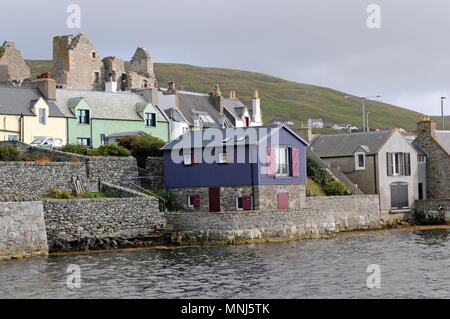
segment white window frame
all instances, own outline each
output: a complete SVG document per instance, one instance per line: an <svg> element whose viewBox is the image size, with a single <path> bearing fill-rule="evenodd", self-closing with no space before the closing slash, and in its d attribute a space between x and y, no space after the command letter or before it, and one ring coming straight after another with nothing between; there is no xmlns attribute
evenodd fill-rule
<svg viewBox="0 0 450 319"><path fill-rule="evenodd" d="M392 154L393 172L393 176L400 176L401 174L401 170L402 156L404 162L404 153L400 152L395 152L393 153ZM396 155L398 155L398 159L399 163L397 163L396 159ZM398 172L396 172L397 168L398 168Z"/></svg>
<svg viewBox="0 0 450 319"><path fill-rule="evenodd" d="M366 156L364 152L355 152L355 170L365 170L366 168ZM365 165L361 166L359 164L359 156L362 155L363 157L363 164Z"/></svg>
<svg viewBox="0 0 450 319"><path fill-rule="evenodd" d="M427 156L425 155L418 155L418 163L427 163Z"/></svg>
<svg viewBox="0 0 450 319"><path fill-rule="evenodd" d="M183 161L184 165L192 165L192 155L190 154L186 155L183 155Z"/></svg>
<svg viewBox="0 0 450 319"><path fill-rule="evenodd" d="M244 205L243 197L236 197L235 201L236 203L236 210L240 211L242 210L243 212L244 208L243 203ZM243 207L239 208L239 199L243 200L242 201L242 206Z"/></svg>
<svg viewBox="0 0 450 319"><path fill-rule="evenodd" d="M187 195L187 206L188 208L192 208L194 207L194 203L193 196L191 195ZM191 201L192 199L192 203L191 205Z"/></svg>
<svg viewBox="0 0 450 319"><path fill-rule="evenodd" d="M223 164L227 163L227 159L226 154L225 152L220 152L218 155L218 162L219 164Z"/></svg>
<svg viewBox="0 0 450 319"><path fill-rule="evenodd" d="M289 157L290 151L290 147L286 146L280 146L275 148L276 169L276 176L279 177L289 177L291 174L291 170L290 155ZM281 163L280 156L282 152L282 150L283 150L285 154L286 166L286 173L278 173L281 169Z"/></svg>

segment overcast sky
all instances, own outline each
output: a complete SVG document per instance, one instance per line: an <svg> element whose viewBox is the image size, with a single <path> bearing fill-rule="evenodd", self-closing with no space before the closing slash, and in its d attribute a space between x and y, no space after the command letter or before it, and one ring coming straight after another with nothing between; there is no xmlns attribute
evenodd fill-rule
<svg viewBox="0 0 450 319"><path fill-rule="evenodd" d="M147 48L155 62L167 62L248 70L274 75L289 80L328 87L357 95L382 95L382 101L430 114L440 114L440 96L450 96L450 0L271 0L128 0L124 1L108 0L29 0L0 0L1 19L0 40L14 40L26 59L52 59L52 36L86 32L102 57L113 55L129 60L138 45ZM81 7L81 29L67 28L67 6L74 3ZM365 11L370 4L378 4L381 9L381 28L368 28L366 22L370 14ZM450 101L445 114L450 114Z"/></svg>

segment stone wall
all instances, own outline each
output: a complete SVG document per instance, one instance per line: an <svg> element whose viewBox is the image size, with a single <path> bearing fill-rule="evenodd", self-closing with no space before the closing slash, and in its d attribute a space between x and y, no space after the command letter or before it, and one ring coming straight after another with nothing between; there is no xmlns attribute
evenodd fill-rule
<svg viewBox="0 0 450 319"><path fill-rule="evenodd" d="M36 201L21 201L24 200L34 200L35 198L28 199L21 196L8 196L4 195L0 197L0 260L4 259L28 257L48 254L48 249L43 207L42 202Z"/></svg>
<svg viewBox="0 0 450 319"><path fill-rule="evenodd" d="M417 223L427 225L435 225L446 224L450 225L450 199L431 199L427 200L415 200L415 210L414 215Z"/></svg>
<svg viewBox="0 0 450 319"><path fill-rule="evenodd" d="M34 193L36 189L40 189L38 194L46 194L50 188L72 191L73 186L71 182L73 176L79 176L86 187L89 183L100 181L125 186L130 186L130 181L137 183L138 170L137 166L136 159L132 157L92 157L36 147L33 147L23 143L15 141L16 142L0 142L0 146L10 144L16 147L24 154L29 154L42 157L47 156L52 158L53 162L48 163L28 162L0 162L0 172L5 172L5 178L0 181L0 191L12 193ZM37 183L32 182L35 178Z"/></svg>
<svg viewBox="0 0 450 319"><path fill-rule="evenodd" d="M118 198L124 198L143 197L147 197L147 195L141 192L136 191L131 189L108 183L102 182L101 185L101 190L102 192L106 192L113 195Z"/></svg>
<svg viewBox="0 0 450 319"><path fill-rule="evenodd" d="M277 195L281 193L287 193L289 200L289 209L294 210L298 210L305 207L306 189L305 185L297 184L293 184L279 185L271 184L269 185L257 185L253 186L254 190L253 194L251 185L227 186L220 186L220 205L221 211L236 211L236 197L250 196L253 209L263 211L270 211L278 209L278 202ZM209 187L191 187L189 188L171 188L169 191L174 194L176 200L185 210L192 211L209 211ZM200 207L187 207L187 195L199 195L200 199Z"/></svg>
<svg viewBox="0 0 450 319"><path fill-rule="evenodd" d="M165 229L166 221L159 209L158 201L155 197L144 196L146 197L121 198L82 199L64 200L47 199L43 200L48 237L51 248L56 240L71 241L75 241L87 238L133 239L139 237L146 237L155 232Z"/></svg>
<svg viewBox="0 0 450 319"><path fill-rule="evenodd" d="M207 244L226 243L230 244L274 240L294 240L327 237L335 233L344 231L381 228L383 223L381 222L379 212L375 211L360 212L356 210L341 212L317 211L310 208L297 211L269 211L263 212L257 211L221 213L197 212L171 212L167 214L167 234L172 243L185 244L194 244L203 243Z"/></svg>
<svg viewBox="0 0 450 319"><path fill-rule="evenodd" d="M50 189L55 189L61 191L65 190L72 192L74 189L72 178L78 176L86 186L87 181L86 168L84 164L75 162L70 163L56 162L0 162L0 192L4 192L16 194L29 194L44 195L49 193Z"/></svg>

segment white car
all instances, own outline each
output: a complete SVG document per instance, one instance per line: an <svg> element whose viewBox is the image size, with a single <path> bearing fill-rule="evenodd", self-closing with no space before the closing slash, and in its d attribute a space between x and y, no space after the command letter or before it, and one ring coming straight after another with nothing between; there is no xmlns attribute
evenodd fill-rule
<svg viewBox="0 0 450 319"><path fill-rule="evenodd" d="M65 145L64 140L60 138L44 137L39 137L41 138L36 138L31 144L31 146L33 146L51 149L61 147Z"/></svg>

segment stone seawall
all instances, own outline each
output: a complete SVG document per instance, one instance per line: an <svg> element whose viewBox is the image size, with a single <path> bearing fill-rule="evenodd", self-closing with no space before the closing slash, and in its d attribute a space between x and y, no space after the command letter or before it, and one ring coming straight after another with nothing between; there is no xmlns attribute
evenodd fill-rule
<svg viewBox="0 0 450 319"><path fill-rule="evenodd" d="M200 212L171 212L166 214L167 220L167 235L172 243L185 244L243 243L247 242L273 240L292 240L327 237L338 232L356 230L375 229L385 227L391 223L396 225L397 221L391 220L386 221L380 214L378 196L345 196L306 198L305 202L306 208L302 210L280 211L253 211L245 212L241 211L220 213Z"/></svg>
<svg viewBox="0 0 450 319"><path fill-rule="evenodd" d="M414 214L416 222L420 224L427 225L438 225L445 224L450 225L450 199L431 199L427 200L415 200L415 210Z"/></svg>
<svg viewBox="0 0 450 319"><path fill-rule="evenodd" d="M17 258L47 255L48 253L47 239L42 202L36 201L19 201L13 202L9 201L3 202L3 200L30 200L19 196L12 196L8 199L7 196L1 196L0 203L0 260L5 259Z"/></svg>
<svg viewBox="0 0 450 319"><path fill-rule="evenodd" d="M335 233L342 231L366 229L374 229L382 227L378 212L370 212L363 214L353 212L341 213L332 213L306 209L300 211L246 212L217 213L201 212L180 212L167 214L167 231L171 238L171 242L180 244L223 243L229 244L271 240L295 240L327 237Z"/></svg>
<svg viewBox="0 0 450 319"><path fill-rule="evenodd" d="M146 196L145 197L123 198L81 199L66 200L44 199L43 203L49 243L51 251L59 250L98 249L120 248L122 243L139 238L145 239L164 229L167 221L159 210L157 198ZM137 246L130 243L129 246Z"/></svg>

